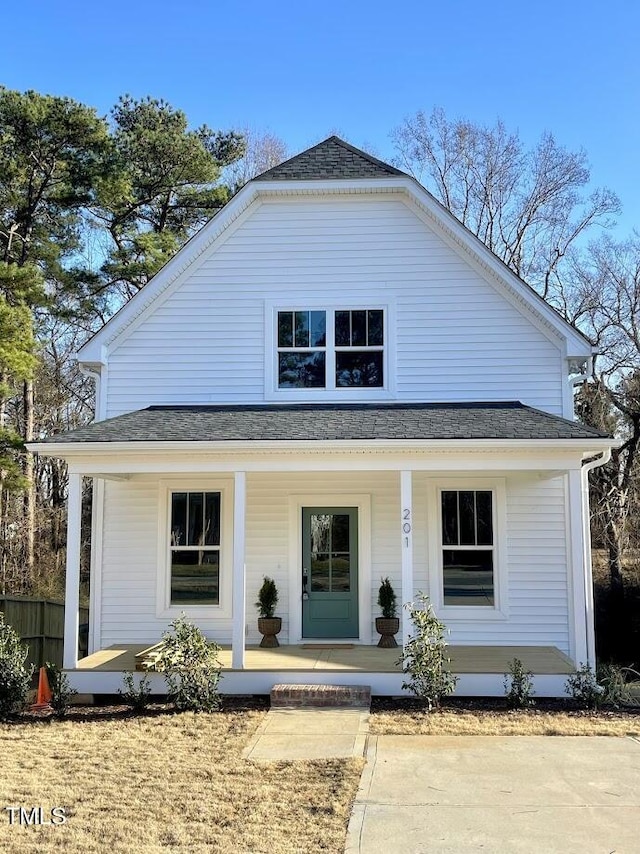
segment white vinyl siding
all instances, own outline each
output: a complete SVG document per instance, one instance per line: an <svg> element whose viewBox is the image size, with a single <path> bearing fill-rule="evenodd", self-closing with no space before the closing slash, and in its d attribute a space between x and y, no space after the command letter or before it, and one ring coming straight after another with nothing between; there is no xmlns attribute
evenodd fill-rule
<svg viewBox="0 0 640 854"><path fill-rule="evenodd" d="M555 646L569 653L569 626L564 479L541 481L535 477L506 477L508 618L498 621L472 620L451 622L451 644L525 645ZM289 576L301 569L290 565L290 495L313 494L320 503L323 495L360 493L371 497L370 597L372 618L371 637L364 642L377 641L372 622L378 611L376 600L381 577L389 576L400 600L400 581L399 472L365 472L307 473L249 473L247 477L246 552L248 644L259 642L254 604L264 574L275 578L279 591L278 614L284 619L280 642L289 643L288 611L298 604L289 602ZM106 484L102 586L101 645L157 642L171 617L156 617L157 573L165 567L159 552L159 512L165 512L160 478ZM414 589L428 592L427 505L428 475L422 472L413 476L414 562ZM231 619L221 614L215 617L198 617L196 621L207 635L223 643L231 643Z"/></svg>
<svg viewBox="0 0 640 854"><path fill-rule="evenodd" d="M265 361L273 356L265 350L265 301L297 304L306 297L336 305L342 300L365 307L394 301L396 307L394 353L394 398L400 401L486 401L517 400L561 415L564 377L562 347L548 339L525 314L508 301L404 202L387 196L345 194L341 197L261 202L217 244L154 306L154 310L109 353L107 417L155 404L253 403L265 400Z"/></svg>

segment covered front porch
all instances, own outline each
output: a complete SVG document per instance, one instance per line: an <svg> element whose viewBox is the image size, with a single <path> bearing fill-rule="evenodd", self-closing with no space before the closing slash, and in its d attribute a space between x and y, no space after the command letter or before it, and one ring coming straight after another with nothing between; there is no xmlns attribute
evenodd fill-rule
<svg viewBox="0 0 640 854"><path fill-rule="evenodd" d="M400 662L401 648L387 649L366 645L325 643L290 645L268 650L252 644L246 648L244 668L233 668L231 645L222 645L219 656L222 669L221 691L228 694L267 693L275 683L336 684L366 684L371 686L373 695L397 695L402 693L403 674ZM554 646L473 646L453 645L448 648L451 671L458 676L457 694L499 696L504 693L503 678L514 658L521 660L525 668L535 674L536 691L542 696L561 694L567 677L575 669L571 659ZM123 672L147 671L153 693L164 693L165 684L163 676L144 666L152 661L154 647L141 644L112 645L79 660L75 669L69 673L73 682L82 693L114 693L121 687Z"/></svg>
<svg viewBox="0 0 640 854"><path fill-rule="evenodd" d="M182 408L153 408L89 426L70 439L37 448L67 459L69 475L65 645L64 665L75 687L87 693L112 693L121 686L121 673L135 669L135 651L153 645L182 612L223 648L223 692L262 693L278 680L348 682L366 680L376 694L401 694L403 677L393 654L376 649L377 592L382 578L389 577L397 595L400 646L406 644L412 628L406 605L424 590L448 630L459 694L500 695L509 662L516 656L535 674L538 693L562 695L568 667L594 659L588 519L583 461L599 452L604 440L580 432L573 424L515 404L473 406ZM90 656L81 663L77 655L83 478L94 480L91 568ZM264 576L274 579L279 593L277 614L282 620L279 651L260 650L255 603ZM332 612L310 615L311 604L327 592ZM337 621L326 633L316 629L320 619ZM315 524L327 519L328 546L320 545L325 529ZM162 692L161 676L152 674L155 692ZM198 526L190 524L197 506Z"/></svg>

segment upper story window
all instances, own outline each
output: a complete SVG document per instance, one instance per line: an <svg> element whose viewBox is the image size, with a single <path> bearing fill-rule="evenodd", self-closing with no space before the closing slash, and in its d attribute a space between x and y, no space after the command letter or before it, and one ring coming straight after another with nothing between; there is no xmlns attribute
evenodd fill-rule
<svg viewBox="0 0 640 854"><path fill-rule="evenodd" d="M278 311L278 388L326 388L326 311Z"/></svg>
<svg viewBox="0 0 640 854"><path fill-rule="evenodd" d="M356 309L316 310L278 310L277 315L277 389L319 389L364 388L383 389L385 385L385 311L378 308L360 308Z"/></svg>

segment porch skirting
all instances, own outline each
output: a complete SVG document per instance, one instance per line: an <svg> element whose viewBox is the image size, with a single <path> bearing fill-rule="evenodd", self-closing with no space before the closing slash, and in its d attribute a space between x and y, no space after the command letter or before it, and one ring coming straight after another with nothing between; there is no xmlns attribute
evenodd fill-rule
<svg viewBox="0 0 640 854"><path fill-rule="evenodd" d="M404 679L398 659L402 649L383 649L373 646L355 645L349 649L291 645L269 650L247 646L244 670L231 667L231 647L224 647L219 655L223 667L220 692L230 694L268 694L273 685L279 683L331 684L337 685L358 683L369 685L373 695L399 695L407 693L401 686ZM450 646L451 669L458 677L456 696L502 696L504 692L503 679L513 657L519 658L534 675L535 690L539 696L563 696L567 675L576 669L570 659L554 647L476 646ZM82 694L114 694L122 685L122 676L125 671L136 671L136 657L149 646L132 644L109 647L80 660L76 669L67 670L72 685ZM165 694L165 682L162 674L148 672L152 693Z"/></svg>

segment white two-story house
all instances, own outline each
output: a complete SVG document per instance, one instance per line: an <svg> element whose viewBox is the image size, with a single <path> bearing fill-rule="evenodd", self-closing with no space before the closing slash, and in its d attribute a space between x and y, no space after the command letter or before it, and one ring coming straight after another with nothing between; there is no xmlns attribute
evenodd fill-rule
<svg viewBox="0 0 640 854"><path fill-rule="evenodd" d="M65 458L69 471L65 662L73 684L82 692L113 693L139 653L158 642L171 621L183 612L223 647L223 691L260 693L278 682L369 683L374 693L400 694L402 681L396 652L376 647L377 592L382 577L389 577L402 604L425 591L450 632L451 656L460 694L501 694L507 664L515 655L534 671L538 693L562 695L567 673L579 662L595 662L586 471L605 460L614 441L573 420L573 385L592 357L591 344L514 274L411 177L333 137L250 181L78 354L81 367L97 381L97 418L90 426L31 445L36 453ZM94 483L89 658L77 661L81 478ZM256 596L265 574L277 582L282 627L279 650L258 650ZM406 609L402 611L401 640L412 630ZM154 673L154 690L163 691L161 676Z"/></svg>

